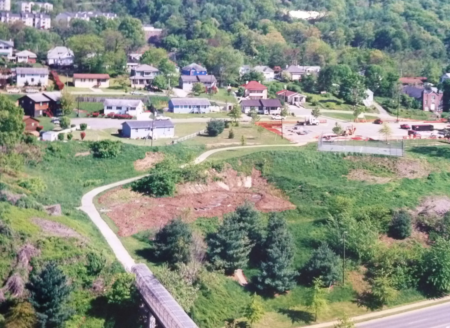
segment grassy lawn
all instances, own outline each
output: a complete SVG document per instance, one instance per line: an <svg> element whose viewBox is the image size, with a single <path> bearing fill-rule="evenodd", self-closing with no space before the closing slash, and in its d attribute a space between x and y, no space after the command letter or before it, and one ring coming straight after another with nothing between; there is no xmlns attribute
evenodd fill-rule
<svg viewBox="0 0 450 328"><path fill-rule="evenodd" d="M242 135L245 139L245 145L262 145L285 144L290 144L288 140L283 139L279 136L262 128L260 129L253 125L241 123L239 127L232 127L234 134L234 138L229 140L229 134L230 128L225 129L223 133L216 137L204 136L199 136L184 142L185 144L192 145L206 145L207 148L225 147L232 146L240 146L241 144Z"/></svg>
<svg viewBox="0 0 450 328"><path fill-rule="evenodd" d="M237 102L236 98L231 94L229 95L227 91L227 89L218 89L218 91L216 94L208 95L199 95L202 97L207 98L213 101L215 100L218 101L233 103Z"/></svg>
<svg viewBox="0 0 450 328"><path fill-rule="evenodd" d="M87 130L85 140L92 141L106 140L111 140L122 141L123 143L130 144L138 146L147 146L147 147L151 145L151 140L137 140L119 137L117 129L106 129L104 130ZM154 140L153 145L158 146L168 145L172 143L172 141L190 134L200 131L204 129L206 125L205 123L176 123L175 126L175 139L162 139ZM79 138L77 134L75 137ZM184 140L183 144L187 142Z"/></svg>
<svg viewBox="0 0 450 328"><path fill-rule="evenodd" d="M354 121L354 117L353 114L340 113L326 112L322 112L321 115L324 116L339 119L351 121ZM365 118L368 119L374 119L378 118L378 116L372 115L367 115L366 113Z"/></svg>
<svg viewBox="0 0 450 328"><path fill-rule="evenodd" d="M266 147L260 147L244 149L234 149L221 151L211 155L207 160L210 161L225 161L233 158L237 158L255 153L269 151L277 151L279 150L284 152L289 151L300 151L298 146L287 147L283 146L284 147L272 146L268 146Z"/></svg>
<svg viewBox="0 0 450 328"><path fill-rule="evenodd" d="M401 107L398 110L393 108L388 108L390 107L385 104L390 100L392 100L390 98L382 97L375 97L375 101L376 101L382 106L393 116L399 116L399 118L405 118L421 120L431 120L435 119L435 115L431 112L427 112L422 110L416 109L412 109Z"/></svg>

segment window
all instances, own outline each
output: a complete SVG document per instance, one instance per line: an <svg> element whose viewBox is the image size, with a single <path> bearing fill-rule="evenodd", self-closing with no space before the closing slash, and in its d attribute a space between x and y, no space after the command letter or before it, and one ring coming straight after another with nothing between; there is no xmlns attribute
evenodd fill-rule
<svg viewBox="0 0 450 328"><path fill-rule="evenodd" d="M112 110L112 106L107 106L106 109L108 110Z"/></svg>
<svg viewBox="0 0 450 328"><path fill-rule="evenodd" d="M21 74L20 77L24 78L25 76L25 74Z"/></svg>
<svg viewBox="0 0 450 328"><path fill-rule="evenodd" d="M45 75L40 75L41 78L45 78Z"/></svg>
<svg viewBox="0 0 450 328"><path fill-rule="evenodd" d="M122 110L122 107L118 106L116 106L116 110Z"/></svg>
<svg viewBox="0 0 450 328"><path fill-rule="evenodd" d="M130 107L129 110L136 110L136 107Z"/></svg>

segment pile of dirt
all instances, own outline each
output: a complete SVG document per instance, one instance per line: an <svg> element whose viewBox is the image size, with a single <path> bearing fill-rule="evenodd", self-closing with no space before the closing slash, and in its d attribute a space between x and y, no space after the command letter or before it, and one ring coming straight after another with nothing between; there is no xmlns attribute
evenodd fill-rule
<svg viewBox="0 0 450 328"><path fill-rule="evenodd" d="M347 277L347 281L349 281L354 291L360 295L361 295L370 290L370 285L365 279L365 275L367 271L367 268L361 266L358 270L348 272Z"/></svg>
<svg viewBox="0 0 450 328"><path fill-rule="evenodd" d="M62 209L60 204L54 204L56 205L44 206L45 211L50 215L53 216L61 216L62 214Z"/></svg>
<svg viewBox="0 0 450 328"><path fill-rule="evenodd" d="M177 186L177 195L173 197L161 198L153 198L132 192L128 189L117 188L102 195L98 200L100 205L108 209L107 215L113 220L119 229L119 236L129 236L141 231L151 229L159 229L168 223L171 219L181 216L186 220L191 222L200 217L221 217L225 214L232 212L247 201L253 203L258 211L267 212L282 211L294 209L294 205L284 198L281 191L269 185L257 170L253 170L250 176L241 175L229 167L220 174L213 170L209 171L207 180L205 184L189 183ZM126 197L125 192L132 193L134 197ZM124 203L124 198L129 200Z"/></svg>
<svg viewBox="0 0 450 328"><path fill-rule="evenodd" d="M430 216L442 216L450 210L450 198L446 196L430 196L432 197L427 197L423 199L421 203L413 213L417 215Z"/></svg>
<svg viewBox="0 0 450 328"><path fill-rule="evenodd" d="M364 167L372 167L395 174L395 178L402 178L415 179L427 177L432 170L428 162L417 159L405 158L393 158L369 156L347 156L346 159L355 163L359 163L364 165ZM357 178L350 178L353 176L360 177L363 170L367 177L369 174L371 179L375 178L380 179L388 179L385 177L376 177L375 173L362 169L356 168L349 173L349 179L358 180L362 180ZM373 181L373 183L385 183L383 182L377 182ZM352 173L354 170L357 173Z"/></svg>
<svg viewBox="0 0 450 328"><path fill-rule="evenodd" d="M362 169L355 169L350 172L346 177L350 180L360 181L364 181L368 183L377 184L383 184L388 182L392 180L391 178L387 177L379 177L372 175L372 173L366 170Z"/></svg>
<svg viewBox="0 0 450 328"><path fill-rule="evenodd" d="M60 223L40 218L32 218L32 222L41 228L46 235L65 238L76 238L81 240L85 240L85 238L77 232L70 228Z"/></svg>
<svg viewBox="0 0 450 328"><path fill-rule="evenodd" d="M145 158L143 159L138 160L134 162L134 166L136 171L146 171L150 169L156 164L160 162L164 159L164 154L156 152L147 152Z"/></svg>

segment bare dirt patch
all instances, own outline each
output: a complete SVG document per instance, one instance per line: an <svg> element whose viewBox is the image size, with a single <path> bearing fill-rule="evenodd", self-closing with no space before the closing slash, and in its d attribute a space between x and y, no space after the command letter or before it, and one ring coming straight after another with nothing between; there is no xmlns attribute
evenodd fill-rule
<svg viewBox="0 0 450 328"><path fill-rule="evenodd" d="M147 152L145 158L143 159L138 160L134 162L134 166L136 171L145 171L150 169L156 164L160 162L164 159L164 154L156 152Z"/></svg>
<svg viewBox="0 0 450 328"><path fill-rule="evenodd" d="M85 151L87 152L79 152L74 155L74 157L85 157L90 155L92 153L89 151Z"/></svg>
<svg viewBox="0 0 450 328"><path fill-rule="evenodd" d="M416 209L417 210L413 213L417 215L430 216L442 216L450 210L450 198L446 196L430 196L432 197L427 197L423 199L421 203Z"/></svg>
<svg viewBox="0 0 450 328"><path fill-rule="evenodd" d="M254 169L250 176L242 175L229 168L221 173L217 173L213 170L209 171L207 180L205 184L195 183L189 183L177 186L177 193L176 197L154 198L135 193L128 189L116 188L102 195L98 201L100 206L108 208L107 214L115 223L119 229L119 236L129 236L141 231L151 229L159 229L172 219L180 216L187 221L191 222L200 217L220 217L235 210L237 206L241 205L247 201L253 203L258 211L265 212L281 211L295 209L294 205L284 198L281 191L268 184L258 171Z"/></svg>
<svg viewBox="0 0 450 328"><path fill-rule="evenodd" d="M85 240L85 238L77 232L70 228L60 223L47 220L39 218L32 218L32 222L39 226L46 235L65 238L76 238L81 240Z"/></svg>
<svg viewBox="0 0 450 328"><path fill-rule="evenodd" d="M401 240L395 239L390 237L386 235L380 235L379 239L380 241L388 246L391 246L396 244L400 244L413 245L412 241L420 243L423 247L428 247L429 243L429 237L427 233L419 230L417 227L413 227L413 229L411 233L411 236L405 239Z"/></svg>
<svg viewBox="0 0 450 328"><path fill-rule="evenodd" d="M425 161L409 158L393 158L383 157L363 156L359 157L349 156L346 159L355 163L359 163L366 167L372 167L390 173L394 174L396 178L402 178L415 179L427 177L432 170L431 166ZM356 168L352 171L357 171L356 176L361 175L361 171L364 171L373 178L378 178L373 171ZM378 177L382 179L387 177ZM382 182L374 182L377 183L384 183ZM357 178L352 180L358 180Z"/></svg>
<svg viewBox="0 0 450 328"><path fill-rule="evenodd" d="M352 271L348 272L347 279L350 283L357 294L361 295L370 290L370 286L368 282L365 279L365 274L367 270L365 267L360 267L359 270Z"/></svg>
<svg viewBox="0 0 450 328"><path fill-rule="evenodd" d="M355 169L350 172L346 177L350 180L360 181L364 181L368 183L377 184L383 184L388 182L392 180L391 178L387 177L379 177L372 175L369 171L362 169Z"/></svg>

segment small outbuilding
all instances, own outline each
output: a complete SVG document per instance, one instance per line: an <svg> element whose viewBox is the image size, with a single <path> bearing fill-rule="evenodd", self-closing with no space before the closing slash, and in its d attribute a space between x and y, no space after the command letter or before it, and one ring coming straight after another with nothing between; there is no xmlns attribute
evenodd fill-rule
<svg viewBox="0 0 450 328"><path fill-rule="evenodd" d="M58 138L58 132L52 131L47 131L42 134L42 141L51 141L49 142L56 141Z"/></svg>
<svg viewBox="0 0 450 328"><path fill-rule="evenodd" d="M122 124L122 137L126 138L135 139L155 139L153 140L164 138L174 138L174 126L173 122L169 119L155 119L157 120L139 121L127 121Z"/></svg>

